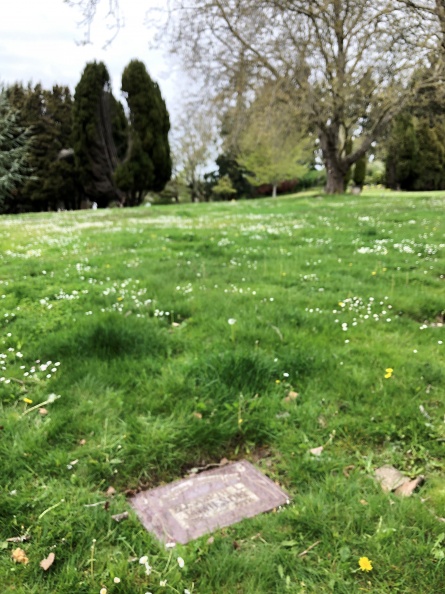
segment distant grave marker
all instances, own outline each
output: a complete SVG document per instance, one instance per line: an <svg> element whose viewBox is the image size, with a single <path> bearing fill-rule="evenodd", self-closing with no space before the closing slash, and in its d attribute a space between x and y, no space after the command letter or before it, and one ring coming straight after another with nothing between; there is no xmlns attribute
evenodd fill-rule
<svg viewBox="0 0 445 594"><path fill-rule="evenodd" d="M137 513L145 528L163 542L174 542L184 544L216 529L228 526L245 519L273 509L288 502L288 495L273 482L246 461L240 461L214 470L210 470L189 478L177 481L162 487L139 493L131 499L131 504Z"/></svg>

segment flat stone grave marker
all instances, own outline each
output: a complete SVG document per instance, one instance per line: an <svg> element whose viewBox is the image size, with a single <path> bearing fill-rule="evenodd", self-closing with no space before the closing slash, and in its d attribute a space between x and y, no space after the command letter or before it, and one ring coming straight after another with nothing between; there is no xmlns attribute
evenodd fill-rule
<svg viewBox="0 0 445 594"><path fill-rule="evenodd" d="M273 509L288 502L289 498L286 493L247 461L240 461L223 467L203 472L192 477L176 481L165 486L139 493L131 499L131 503L145 528L163 542L172 542L184 544L216 529L228 526L245 519Z"/></svg>

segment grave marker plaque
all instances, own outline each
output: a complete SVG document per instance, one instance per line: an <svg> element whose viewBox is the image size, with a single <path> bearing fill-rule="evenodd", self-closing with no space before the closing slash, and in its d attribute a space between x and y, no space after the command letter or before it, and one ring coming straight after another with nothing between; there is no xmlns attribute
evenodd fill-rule
<svg viewBox="0 0 445 594"><path fill-rule="evenodd" d="M189 478L177 481L170 484L137 494L130 502L146 529L163 542L174 542L184 544L216 529L228 526L245 519L285 504L288 500L288 495L273 482L246 461L240 461L214 470L210 470Z"/></svg>

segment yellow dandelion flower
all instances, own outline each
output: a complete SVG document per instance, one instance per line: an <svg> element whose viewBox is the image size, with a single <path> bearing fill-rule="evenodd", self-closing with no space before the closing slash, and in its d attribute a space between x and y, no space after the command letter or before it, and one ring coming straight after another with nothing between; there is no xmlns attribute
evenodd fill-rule
<svg viewBox="0 0 445 594"><path fill-rule="evenodd" d="M24 399L23 397L23 401L28 404L32 404L33 400L25 397Z"/></svg>
<svg viewBox="0 0 445 594"><path fill-rule="evenodd" d="M282 381L278 379L274 382L277 384L280 384L281 382Z"/></svg>
<svg viewBox="0 0 445 594"><path fill-rule="evenodd" d="M388 379L392 377L392 374L390 373L386 373L384 377L386 378L384 379Z"/></svg>
<svg viewBox="0 0 445 594"><path fill-rule="evenodd" d="M372 564L372 562L366 557L361 557L358 562L361 570L367 572L371 571L373 569Z"/></svg>
<svg viewBox="0 0 445 594"><path fill-rule="evenodd" d="M384 370L386 371L384 372L392 374L394 370L392 368L388 368Z"/></svg>
<svg viewBox="0 0 445 594"><path fill-rule="evenodd" d="M374 276L378 274L376 273L378 272L374 271L372 272L372 276Z"/></svg>

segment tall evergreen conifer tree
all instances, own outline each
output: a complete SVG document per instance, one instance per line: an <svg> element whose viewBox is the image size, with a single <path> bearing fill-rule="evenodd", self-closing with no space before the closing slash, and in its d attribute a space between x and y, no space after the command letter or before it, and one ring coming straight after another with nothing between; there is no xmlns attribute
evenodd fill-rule
<svg viewBox="0 0 445 594"><path fill-rule="evenodd" d="M160 192L171 177L172 165L168 135L170 127L169 115L158 85L151 79L143 63L138 60L132 60L123 72L122 81L122 90L125 94L130 112L130 138L129 153L127 158L122 165L118 167L115 178L119 188L127 193L128 204L135 205L142 201L145 192L151 190Z"/></svg>
<svg viewBox="0 0 445 594"><path fill-rule="evenodd" d="M30 147L30 138L29 131L22 127L19 122L18 114L11 106L3 90L0 94L0 212L4 212L9 210L13 210L13 202L18 188L25 183L31 173L28 163Z"/></svg>
<svg viewBox="0 0 445 594"><path fill-rule="evenodd" d="M119 163L119 156L126 153L126 121L122 106L115 99L112 95L110 77L106 66L101 62L94 62L86 65L80 81L76 87L75 93L73 115L73 134L75 158L81 184L85 193L88 198L97 202L99 206L104 207L113 201L122 201L123 196L117 188L114 179L114 172ZM113 135L113 122L115 123Z"/></svg>
<svg viewBox="0 0 445 594"><path fill-rule="evenodd" d="M59 161L60 150L71 147L72 111L72 98L69 88L56 85L50 90L43 89L41 83L32 87L29 83L26 88L17 83L7 89L8 98L15 108L20 110L20 122L25 127L30 128L33 139L30 149L29 162L34 174L20 189L17 196L18 208L22 210L45 210L60 207L77 208L77 202L76 198L77 192L76 175L73 161Z"/></svg>

